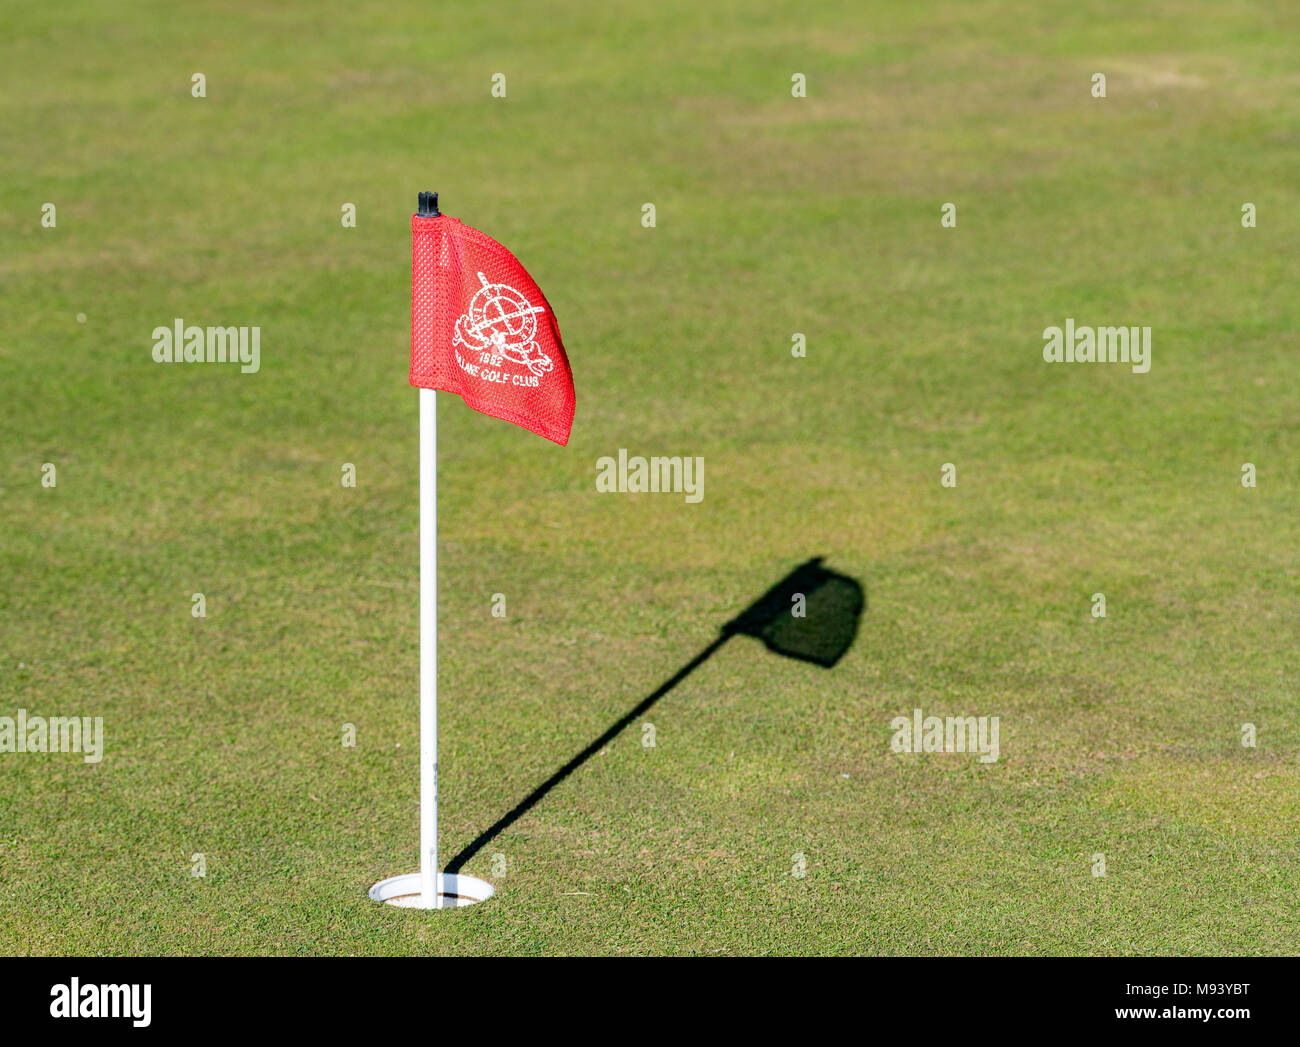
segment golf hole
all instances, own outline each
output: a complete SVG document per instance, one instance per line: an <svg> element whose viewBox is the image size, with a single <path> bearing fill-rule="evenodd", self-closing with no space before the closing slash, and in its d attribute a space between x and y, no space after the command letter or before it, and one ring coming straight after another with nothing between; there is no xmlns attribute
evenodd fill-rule
<svg viewBox="0 0 1300 1047"><path fill-rule="evenodd" d="M401 908L453 908L469 906L490 898L496 891L492 885L478 878L462 874L437 874L438 905L426 907L422 902L422 879L419 873L395 876L376 883L369 891L369 896L372 900Z"/></svg>

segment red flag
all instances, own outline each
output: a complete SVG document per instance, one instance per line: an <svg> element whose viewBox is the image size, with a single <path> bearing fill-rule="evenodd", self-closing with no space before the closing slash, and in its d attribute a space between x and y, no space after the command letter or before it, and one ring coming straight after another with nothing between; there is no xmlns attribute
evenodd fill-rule
<svg viewBox="0 0 1300 1047"><path fill-rule="evenodd" d="M553 310L538 287L518 260L505 247L483 233L447 215L427 216L412 215L413 252L411 385L456 393L474 410L514 423L562 445L567 444L575 408L572 375Z"/></svg>

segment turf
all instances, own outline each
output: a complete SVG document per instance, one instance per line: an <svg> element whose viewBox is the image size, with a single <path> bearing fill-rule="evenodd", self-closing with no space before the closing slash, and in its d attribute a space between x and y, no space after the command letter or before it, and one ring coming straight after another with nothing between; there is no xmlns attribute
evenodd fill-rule
<svg viewBox="0 0 1300 1047"><path fill-rule="evenodd" d="M1296 699L1300 412L1297 407L1300 103L1294 6L1280 1L686 4L284 5L231 1L183 13L164 3L12 4L0 18L0 505L0 715L103 715L107 756L0 754L0 952L29 954L1294 953L1300 950L1300 719ZM721 624L809 556L861 581L869 602L855 646L832 670L784 659L737 636L467 862L499 895L472 910L420 915L370 903L367 886L416 864L416 394L408 387L410 214L421 188L516 251L556 308L577 379L578 418L565 450L440 398L442 852L452 857L715 638ZM262 327L260 372L153 363L151 330L174 320ZM1152 371L1043 362L1042 329L1065 321L1152 326ZM893 753L889 720L913 710L1001 717L1001 759ZM596 459L618 452L704 457L705 499L596 493Z"/></svg>

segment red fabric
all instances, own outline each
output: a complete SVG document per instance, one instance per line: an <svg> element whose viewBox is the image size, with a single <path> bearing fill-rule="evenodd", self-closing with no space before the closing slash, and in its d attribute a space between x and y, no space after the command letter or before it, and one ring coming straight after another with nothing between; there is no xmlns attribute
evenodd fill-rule
<svg viewBox="0 0 1300 1047"><path fill-rule="evenodd" d="M575 408L572 375L554 315L546 298L517 259L502 244L450 216L427 217L413 215L412 342L410 384L458 394L472 409L518 425L564 446L568 440Z"/></svg>

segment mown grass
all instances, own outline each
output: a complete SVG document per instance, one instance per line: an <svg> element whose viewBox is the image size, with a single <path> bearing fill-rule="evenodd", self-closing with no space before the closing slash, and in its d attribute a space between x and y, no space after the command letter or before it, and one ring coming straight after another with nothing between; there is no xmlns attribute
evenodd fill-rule
<svg viewBox="0 0 1300 1047"><path fill-rule="evenodd" d="M0 14L0 496L0 714L104 715L107 758L0 754L0 952L22 953L1295 953L1300 940L1296 546L1300 483L1295 245L1300 228L1297 14L1284 3L674 4L430 9L429 4L263 5L232 1L182 14L164 3L25 5ZM407 380L410 211L419 188L515 249L556 306L577 379L579 412L566 450L440 398L442 850L453 856L712 639L721 623L809 555L863 582L870 602L856 646L833 671L783 660L738 637L650 710L657 747L631 728L468 862L499 897L468 911L419 916L368 902L370 882L414 867L416 842L416 409ZM172 321L262 326L261 372L153 364L151 330ZM1064 321L1153 327L1152 372L1043 364L1041 330ZM888 721L918 705L930 713L1001 716L1002 759L893 754ZM595 461L618 451L705 457L705 500L596 494ZM209 618L190 618L191 593L207 594ZM941 463L957 464L958 487L939 487ZM58 228L40 228L43 202L57 203ZM808 98L790 97L791 73L807 74ZM791 333L807 334L807 359L790 357ZM1090 617L1092 593L1107 594L1108 619ZM1242 203L1258 205L1258 228L1240 227ZM339 486L342 463L357 464L357 489ZM1241 463L1257 465L1259 487L1241 488ZM208 76L208 98L190 97L192 73ZM508 98L490 98L494 72L507 74Z"/></svg>

